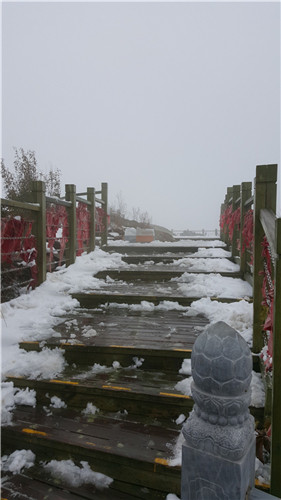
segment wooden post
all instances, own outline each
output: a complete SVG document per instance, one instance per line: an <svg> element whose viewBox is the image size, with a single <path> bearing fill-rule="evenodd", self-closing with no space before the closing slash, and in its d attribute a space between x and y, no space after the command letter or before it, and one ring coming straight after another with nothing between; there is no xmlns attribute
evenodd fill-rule
<svg viewBox="0 0 281 500"><path fill-rule="evenodd" d="M107 244L108 223L107 215L108 213L108 184L106 183L102 183L101 188L102 193L101 194L101 199L105 202L102 206L103 209L105 214L103 220L104 230L101 236L101 246L106 246Z"/></svg>
<svg viewBox="0 0 281 500"><path fill-rule="evenodd" d="M66 201L70 201L72 204L68 211L69 238L68 239L68 250L67 261L68 265L73 264L76 259L76 249L77 233L76 210L76 186L73 184L65 184L65 197Z"/></svg>
<svg viewBox="0 0 281 500"><path fill-rule="evenodd" d="M89 250L90 252L95 250L95 227L96 223L95 218L95 188L89 187L87 189L87 199L91 204L88 209L89 209L90 213L90 235Z"/></svg>
<svg viewBox="0 0 281 500"><path fill-rule="evenodd" d="M42 181L32 181L32 202L40 205L40 211L36 213L35 234L37 245L37 257L36 261L38 268L38 284L43 283L46 279L46 204L45 183Z"/></svg>
<svg viewBox="0 0 281 500"><path fill-rule="evenodd" d="M225 234L223 230L225 228L221 228L220 226L220 238L224 243L225 241ZM221 222L221 218L224 211L226 207L225 203L223 203L224 204L221 204L220 216L220 220Z"/></svg>
<svg viewBox="0 0 281 500"><path fill-rule="evenodd" d="M253 353L260 353L263 346L262 323L263 323L262 314L262 288L263 276L259 274L263 269L262 248L261 244L262 244L264 233L262 225L260 221L260 210L265 208L270 209L276 214L276 192L277 170L277 164L271 165L260 165L256 167L255 189L254 196L254 258L253 281L253 311L254 315L253 320Z"/></svg>
<svg viewBox="0 0 281 500"><path fill-rule="evenodd" d="M247 209L245 206L245 202L251 197L252 183L250 182L244 182L241 184L240 193L240 269L244 276L245 275L247 271L247 263L246 265L247 259L246 260L247 255L247 251L245 247L244 251L242 251L243 247L243 241L242 234L244 222L244 219Z"/></svg>
<svg viewBox="0 0 281 500"><path fill-rule="evenodd" d="M233 214L234 212L238 206L237 201L240 195L240 185L235 185L233 186L232 205L232 210ZM238 255L237 244L237 240L239 235L237 226L235 225L233 233L232 246L232 258L233 258Z"/></svg>
<svg viewBox="0 0 281 500"><path fill-rule="evenodd" d="M230 205L232 201L233 195L233 187L229 187L227 188L226 203L226 207L227 209ZM230 243L229 233L229 229L227 226L227 230L225 243L230 247L231 241Z"/></svg>
<svg viewBox="0 0 281 500"><path fill-rule="evenodd" d="M270 490L271 494L281 498L281 418L281 365L280 361L281 357L281 218L276 219L275 233L276 249L277 256L275 260L274 279L274 314L273 337L273 360L272 383L272 416L271 420L272 430L271 455L271 485Z"/></svg>

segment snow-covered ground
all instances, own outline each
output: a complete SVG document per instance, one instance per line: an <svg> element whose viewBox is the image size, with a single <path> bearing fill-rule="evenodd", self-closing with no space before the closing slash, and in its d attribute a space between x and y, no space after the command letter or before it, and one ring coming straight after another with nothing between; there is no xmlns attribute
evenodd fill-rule
<svg viewBox="0 0 281 500"><path fill-rule="evenodd" d="M1 305L2 335L2 415L3 423L10 423L12 416L12 412L17 404L37 405L34 391L15 389L12 383L5 382L5 378L9 373L34 378L52 378L62 371L65 365L64 352L60 349L51 350L46 348L39 352L27 352L19 348L18 343L22 340L45 340L51 336L58 335L53 328L69 313L73 312L79 305L78 301L71 297L71 293L100 289L105 283L93 276L98 272L105 269L128 268L119 253L109 254L97 248L95 251L77 258L76 263L67 268L63 267L55 273L47 274L47 281L33 291L25 292L19 297ZM186 315L204 314L211 322L224 321L237 330L251 346L252 339L252 305L246 300L228 304L212 301L207 297L193 302L190 307L184 307L174 302L164 301L158 307L146 301L138 305L112 304L111 307L124 307L146 311L175 309ZM176 280L183 290L188 288L188 294L197 296L208 291L208 295L221 296L225 294L229 296L250 297L252 288L245 282L231 278L223 278L216 273L208 276L192 275L186 273L182 278ZM232 265L228 260L225 264L224 259L229 254L221 247L221 242L217 243L218 248L199 249L196 257L222 257L221 266ZM263 388L260 378L254 376L252 384L255 394L256 406L261 405ZM182 368L182 374L189 377L182 383L186 392L191 379L188 361ZM202 264L205 271L214 271L212 259ZM16 456L20 463L26 458L27 464L32 462L31 454ZM215 262L216 272L220 272L220 261ZM170 245L183 245L182 241ZM59 401L53 401L52 405L58 405ZM82 466L80 473L88 466ZM5 467L9 464L5 458ZM179 424L183 421L180 415ZM159 241L159 246L164 244Z"/></svg>

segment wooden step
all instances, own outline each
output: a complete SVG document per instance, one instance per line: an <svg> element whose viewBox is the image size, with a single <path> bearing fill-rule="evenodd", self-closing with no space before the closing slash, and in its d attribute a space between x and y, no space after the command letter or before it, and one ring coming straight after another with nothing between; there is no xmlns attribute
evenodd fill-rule
<svg viewBox="0 0 281 500"><path fill-rule="evenodd" d="M180 467L170 467L168 463L173 454L167 443L173 446L179 436L179 432L157 426L146 425L114 419L98 417L89 423L85 417L81 417L79 421L75 420L65 412L60 416L46 416L43 411L38 409L17 409L14 413L14 422L12 426L8 426L2 434L2 450L5 454L13 449L30 449L36 454L37 460L66 459L71 459L77 462L83 460L88 462L94 471L103 473L116 480L169 493L169 492L180 493Z"/></svg>
<svg viewBox="0 0 281 500"><path fill-rule="evenodd" d="M163 265L168 265L174 263L174 261L180 260L186 257L190 259L198 259L198 258L202 259L203 257L194 256L193 254L187 255L189 256L184 255L180 255L171 253L171 255L159 255L153 254L148 256L140 254L130 255L122 255L122 261L123 261L129 264L145 264L150 262L156 264L163 263ZM233 258L229 257L224 257L229 259L230 261L234 262ZM208 257L208 259L216 259L220 257Z"/></svg>
<svg viewBox="0 0 281 500"><path fill-rule="evenodd" d="M180 254L186 257L193 253L197 252L199 248L206 248L203 244L190 246L186 245L156 246L152 246L138 244L134 245L117 245L111 244L104 248L104 250L111 253L116 252L122 254L132 255L137 254L145 255L149 255L176 254ZM228 249L224 243L219 247L208 244L206 247L209 248L219 248Z"/></svg>
<svg viewBox="0 0 281 500"><path fill-rule="evenodd" d="M129 500L133 498L142 498L138 496L132 496L128 494L111 487L101 490L97 489L93 484L89 485L83 485L76 488L67 484L63 484L62 479L54 478L41 467L37 466L27 470L21 474L13 475L10 473L4 473L5 480L2 484L1 496L2 500L11 500L16 498L18 500L34 500L77 500L80 498L91 500Z"/></svg>
<svg viewBox="0 0 281 500"><path fill-rule="evenodd" d="M39 352L44 348L49 348L53 349L57 347L64 351L64 357L68 364L74 363L78 366L90 365L96 363L109 366L116 360L123 366L131 366L134 362L134 358L143 358L144 360L142 368L146 369L169 370L178 371L181 367L183 360L191 357L192 348L193 342L190 342L189 348L185 348L189 341L180 347L159 350L159 343L154 343L150 342L151 347L144 348L140 348L132 346L115 345L103 346L93 346L78 344L70 344L54 340L53 342L47 342L43 345L37 341L33 342L26 341L20 343L20 348L29 351L35 351Z"/></svg>
<svg viewBox="0 0 281 500"><path fill-rule="evenodd" d="M69 408L77 409L83 411L90 402L102 412L117 412L126 410L130 418L136 419L139 414L152 418L163 419L172 422L183 412L186 416L192 410L193 402L191 398L174 389L175 385L184 378L180 375L168 373L135 369L110 369L106 372L86 371L77 374L77 370L71 370L66 374L50 380L36 380L10 376L6 380L13 382L15 386L21 389L29 388L35 390L37 403L41 405L50 405L50 397L58 396Z"/></svg>
<svg viewBox="0 0 281 500"><path fill-rule="evenodd" d="M185 315L185 309L179 310L166 310L138 311L116 307L108 308L104 306L97 309L87 310L77 309L66 318L61 318L61 323L54 327L55 335L45 341L20 342L20 347L29 350L40 350L47 347L52 348L58 347L64 350L66 362L88 365L96 363L111 365L113 361L117 360L124 366L132 365L134 356L144 358L143 369L170 369L178 371L184 358L190 357L192 347L197 337L204 329L208 323L207 319L200 315L190 317Z"/></svg>
<svg viewBox="0 0 281 500"><path fill-rule="evenodd" d="M171 280L171 279L181 277L186 271L189 274L196 274L207 275L211 272L203 271L189 271L188 268L184 270L177 270L157 269L156 271L153 265L154 269L139 269L135 270L111 269L103 271L98 272L94 277L101 279L105 279L109 277L116 280L123 280L127 282L134 282L138 280L140 281L149 282L153 281L156 282L163 282ZM219 271L219 274L224 277L242 278L243 274L242 272Z"/></svg>
<svg viewBox="0 0 281 500"><path fill-rule="evenodd" d="M46 406L46 411L57 411L50 406L50 397L57 396L71 409L80 412L86 409L87 404L91 403L98 408L101 414L109 414L115 418L118 412L124 413L126 419L137 421L140 417L158 425L169 423L169 426L174 427L174 422L182 412L187 416L193 407L193 398L183 394L175 389L175 384L187 376L182 376L178 374L150 372L143 370L132 370L126 374L126 370L113 370L109 373L89 374L84 379L69 375L67 378L62 376L49 380L36 380L10 376L6 380L13 382L15 387L22 389L29 388L36 391L36 398L38 405ZM250 407L251 414L259 421L263 422L263 408Z"/></svg>
<svg viewBox="0 0 281 500"><path fill-rule="evenodd" d="M82 293L72 293L72 297L78 300L81 307L90 308L94 308L102 304L116 303L119 304L139 304L144 301L159 305L161 302L166 301L176 302L180 305L185 306L190 306L195 301L200 299L200 297L187 297L178 293L178 292L171 290L171 294L166 295L155 292L153 294L153 288L152 286L148 293L144 294L145 290L142 286L140 292L135 289L139 286L134 284L134 288L129 292L128 285L118 287L124 289L119 291L117 289L111 292L108 287L106 292L103 290L98 292ZM232 303L243 298L239 298L209 297L213 301L217 301L223 303ZM173 286L173 289L176 290L176 286ZM169 285L172 290L172 287L169 283Z"/></svg>

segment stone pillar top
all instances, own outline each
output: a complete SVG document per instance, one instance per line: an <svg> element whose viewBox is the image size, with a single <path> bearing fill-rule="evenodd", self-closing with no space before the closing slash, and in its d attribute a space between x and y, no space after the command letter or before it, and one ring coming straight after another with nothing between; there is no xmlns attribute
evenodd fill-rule
<svg viewBox="0 0 281 500"><path fill-rule="evenodd" d="M252 356L248 345L238 332L222 321L212 325L198 337L193 347L191 359L193 379L197 387L203 391L215 395L235 396L243 393L248 390L251 381L252 365Z"/></svg>
<svg viewBox="0 0 281 500"><path fill-rule="evenodd" d="M219 456L236 460L243 456L253 436L253 417L249 414L250 394L250 387L252 368L252 356L248 345L238 332L222 321L208 327L197 339L193 347L191 358L191 363L193 379L191 386L192 395L194 400L194 408L183 428L183 433L187 443L193 446L197 446L200 450Z"/></svg>

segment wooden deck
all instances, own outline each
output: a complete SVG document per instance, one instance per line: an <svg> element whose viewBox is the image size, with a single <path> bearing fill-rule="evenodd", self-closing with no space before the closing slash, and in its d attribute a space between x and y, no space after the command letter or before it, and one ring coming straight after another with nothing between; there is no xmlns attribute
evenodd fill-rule
<svg viewBox="0 0 281 500"><path fill-rule="evenodd" d="M182 413L187 417L193 406L192 398L176 389L176 385L188 376L179 373L183 360L190 357L195 340L208 323L207 317L187 315L187 306L196 299L179 293L177 282L169 281L173 277L180 276L184 271L158 262L172 263L178 258L189 256L197 249L174 247L140 247L110 247L110 251L124 252L124 260L133 259L137 262L150 262L145 269L111 270L96 275L103 280L101 289L82 294L73 294L79 301L81 306L64 317L55 328L55 334L43 339L35 330L33 341L21 342L20 347L26 351L60 348L68 365L53 380L32 380L10 375L9 379L16 387L36 390L37 408L20 406L14 411L13 426L5 427L2 437L3 452L8 453L16 449L32 449L36 455L36 467L4 484L3 494L8 500L17 489L21 499L26 494L32 499L38 487L38 498L52 498L70 500L75 498L128 500L133 499L165 499L168 493L180 494L180 468L168 465L182 427L175 422ZM57 481L47 476L39 461L55 459L73 459L78 465L81 460L87 461L94 471L103 473L114 479L108 490L100 491L86 485L78 489ZM68 407L56 408L49 405L53 396L59 397ZM84 414L89 402L99 410L94 414ZM164 301L180 303L172 310L162 305ZM256 418L261 418L259 410L251 408ZM226 303L237 299L220 299ZM143 301L151 303L137 307Z"/></svg>

